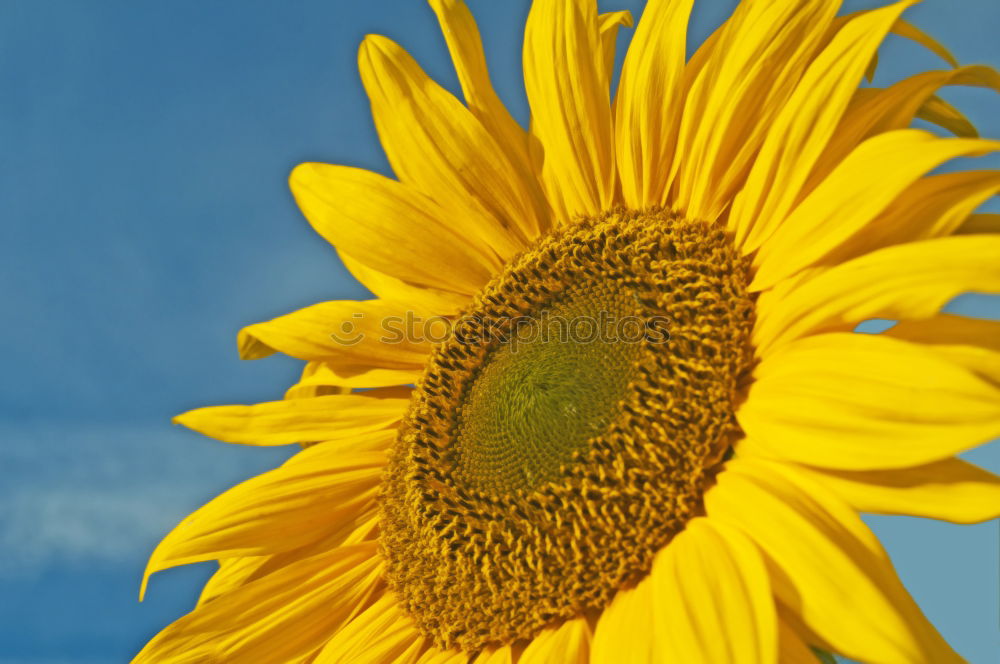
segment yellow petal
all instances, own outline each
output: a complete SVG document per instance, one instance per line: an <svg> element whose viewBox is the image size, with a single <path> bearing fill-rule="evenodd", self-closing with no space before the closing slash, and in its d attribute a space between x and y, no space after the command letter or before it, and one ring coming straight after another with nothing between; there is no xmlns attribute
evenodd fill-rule
<svg viewBox="0 0 1000 664"><path fill-rule="evenodd" d="M304 370L302 378L286 392L285 398L289 399L320 395L324 393L340 393L326 391L330 389L344 390L349 393L349 388L360 388L394 386L413 384L417 381L422 373L422 367L414 366L410 368L390 369L371 368L370 366L341 363L331 364L319 362L309 362Z"/></svg>
<svg viewBox="0 0 1000 664"><path fill-rule="evenodd" d="M885 552L855 513L820 484L811 481L784 464L739 458L728 463L715 486L704 495L709 520L719 519L742 530L763 552L777 597L787 610L794 612L821 641L818 645L856 660L874 662L961 662L959 658L924 617L895 574Z"/></svg>
<svg viewBox="0 0 1000 664"><path fill-rule="evenodd" d="M411 184L438 203L448 214L453 228L486 244L505 261L526 246L520 223L536 229L542 225L534 206L535 198L524 190L525 181L489 132L461 102L429 78L412 57L397 44L385 37L370 35L362 43L359 54L361 78L370 99L374 121L389 162L401 182Z"/></svg>
<svg viewBox="0 0 1000 664"><path fill-rule="evenodd" d="M531 200L535 214L515 221L522 227L522 233L529 239L535 238L551 224L551 211L533 171L528 153L528 135L512 117L496 93L491 83L479 31L472 14L462 0L430 0L430 4L437 16L451 55L467 105L489 134L495 138L522 180L523 191Z"/></svg>
<svg viewBox="0 0 1000 664"><path fill-rule="evenodd" d="M855 235L859 234L909 186L921 176L948 160L961 156L981 155L1000 148L1000 142L975 139L943 139L921 130L906 129L876 135L861 144L778 225L759 249L753 262L759 266L750 288L754 290L762 290L772 286L780 280L816 262Z"/></svg>
<svg viewBox="0 0 1000 664"><path fill-rule="evenodd" d="M896 19L914 0L907 0L875 11L865 12L847 22L809 66L790 97L776 116L740 194L734 200L729 222L746 254L753 252L777 230L799 199L801 190L809 173L825 148L863 76L866 65Z"/></svg>
<svg viewBox="0 0 1000 664"><path fill-rule="evenodd" d="M351 458L361 458L373 453L386 454L397 436L397 429L389 428L360 434L337 440L326 440L312 443L289 458L282 464L282 468L309 466L317 468L327 468L349 463Z"/></svg>
<svg viewBox="0 0 1000 664"><path fill-rule="evenodd" d="M710 63L716 62L716 58L722 57L717 52L720 39L728 29L728 20L716 28L697 48L688 61L684 71L683 93L686 101L687 94L692 91L694 84L704 68Z"/></svg>
<svg viewBox="0 0 1000 664"><path fill-rule="evenodd" d="M466 306L469 300L469 295L410 283L373 269L367 266L343 252L337 252L348 271L363 285L381 300L405 305L426 316L456 314Z"/></svg>
<svg viewBox="0 0 1000 664"><path fill-rule="evenodd" d="M604 70L604 76L606 80L611 81L613 75L618 29L623 26L631 28L633 24L633 18L631 12L626 10L598 14L598 29L601 43L602 63Z"/></svg>
<svg viewBox="0 0 1000 664"><path fill-rule="evenodd" d="M742 451L828 468L851 469L901 468L948 457L1000 435L1000 389L920 345L878 335L831 333L800 339L765 358L755 371L755 381L736 415L748 439L739 444Z"/></svg>
<svg viewBox="0 0 1000 664"><path fill-rule="evenodd" d="M385 388L357 394L348 394L260 403L253 405L232 405L200 408L175 416L175 422L205 435L225 442L258 445L279 445L326 440L345 439L355 435L387 428L401 418L409 403L409 388Z"/></svg>
<svg viewBox="0 0 1000 664"><path fill-rule="evenodd" d="M686 97L670 179L675 180L676 207L692 218L714 220L720 215L742 183L774 119L792 92L823 39L840 3L833 0L792 0L787 2L742 2L720 30L701 70Z"/></svg>
<svg viewBox="0 0 1000 664"><path fill-rule="evenodd" d="M284 400L300 399L343 394L349 394L352 390L341 382L324 380L322 376L318 375L321 363L309 362L304 366L300 380L288 388L284 395ZM270 353L272 349L258 343L251 346L248 352L259 353Z"/></svg>
<svg viewBox="0 0 1000 664"><path fill-rule="evenodd" d="M907 21L900 18L893 26L891 32L897 35L911 40L923 46L943 59L953 67L959 67L958 63L949 51L941 44L924 32ZM878 63L878 53L874 54L865 76L870 83L874 77Z"/></svg>
<svg viewBox="0 0 1000 664"><path fill-rule="evenodd" d="M588 664L591 638L590 629L585 618L578 618L566 621L557 627L545 629L531 640L521 655L518 664L552 664L557 661L561 664Z"/></svg>
<svg viewBox="0 0 1000 664"><path fill-rule="evenodd" d="M980 376L995 383L1000 383L1000 321L984 320L943 313L931 318L919 321L902 321L885 332L886 336L923 344L930 350Z"/></svg>
<svg viewBox="0 0 1000 664"><path fill-rule="evenodd" d="M219 561L219 568L204 585L198 599L198 606L226 593L244 584L251 575L267 560L268 556L230 557ZM145 595L140 589L140 601Z"/></svg>
<svg viewBox="0 0 1000 664"><path fill-rule="evenodd" d="M919 466L899 469L870 471L800 470L829 488L856 510L864 512L912 516L938 519L965 524L982 522L1000 517L1000 477L979 467L956 458L950 458Z"/></svg>
<svg viewBox="0 0 1000 664"><path fill-rule="evenodd" d="M418 664L466 664L469 660L469 655L463 652L448 650L442 650L432 647L418 659Z"/></svg>
<svg viewBox="0 0 1000 664"><path fill-rule="evenodd" d="M381 575L381 564L376 554L376 544L371 542L349 547L342 547L295 563L204 604L160 632L133 660L133 664L189 664L197 662L224 662L236 664L285 664L313 651L354 615L367 600Z"/></svg>
<svg viewBox="0 0 1000 664"><path fill-rule="evenodd" d="M948 49L928 34L904 19L898 19L893 27L892 32L897 35L911 40L921 45L944 60L953 67L959 67L958 62Z"/></svg>
<svg viewBox="0 0 1000 664"><path fill-rule="evenodd" d="M180 565L235 556L259 556L291 550L311 543L337 530L343 522L351 523L363 511L371 509L376 496L386 458L385 450L343 456L332 463L319 464L302 462L270 471L234 486L188 516L163 539L153 552L147 565L140 593L141 598L149 576L158 571Z"/></svg>
<svg viewBox="0 0 1000 664"><path fill-rule="evenodd" d="M343 522L340 527L312 543L296 549L268 555L243 558L228 558L220 561L220 569L207 583L199 600L199 605L277 571L281 570L301 560L326 553L337 548L375 541L377 533L378 517L377 504L373 501L370 505L370 509L364 509L353 519ZM234 561L246 561L239 565L227 566ZM221 578L215 579L220 572L226 572Z"/></svg>
<svg viewBox="0 0 1000 664"><path fill-rule="evenodd" d="M960 234L1000 233L1000 214L978 214L970 215L954 232Z"/></svg>
<svg viewBox="0 0 1000 664"><path fill-rule="evenodd" d="M654 600L653 620L657 645L656 661L675 662L702 662L706 664L769 663L777 661L777 630L775 612L767 571L757 548L741 531L727 524L697 517L657 555L651 574Z"/></svg>
<svg viewBox="0 0 1000 664"><path fill-rule="evenodd" d="M490 647L485 648L474 661L474 664L513 664L514 658L511 646Z"/></svg>
<svg viewBox="0 0 1000 664"><path fill-rule="evenodd" d="M544 151L543 179L556 215L557 223L566 223L576 216L597 214L609 208L613 200L615 181L609 85L603 66L595 0L534 0L525 27L524 58L525 87L532 115L532 129Z"/></svg>
<svg viewBox="0 0 1000 664"><path fill-rule="evenodd" d="M973 210L1000 191L1000 171L984 170L951 173L921 178L910 185L877 217L866 226L863 231L850 238L820 259L823 264L834 265L879 248L902 243L950 235L956 231Z"/></svg>
<svg viewBox="0 0 1000 664"><path fill-rule="evenodd" d="M902 319L919 319L933 316L952 298L966 291L1000 292L1000 237L985 235L968 235L941 238L887 247L819 272L806 280L793 280L791 287L763 293L758 300L758 320L754 330L754 343L762 355L778 344L818 331L845 324L852 326L869 318Z"/></svg>
<svg viewBox="0 0 1000 664"><path fill-rule="evenodd" d="M810 191L856 146L867 138L879 133L908 127L924 103L928 101L939 88L948 85L961 85L986 87L1000 91L1000 75L991 67L975 65L948 71L937 71L923 72L898 82L887 88L860 88L856 90L852 99L829 143L815 166L805 189Z"/></svg>
<svg viewBox="0 0 1000 664"><path fill-rule="evenodd" d="M247 326L239 333L238 344L242 360L262 357L264 348L304 360L321 360L333 366L357 365L392 369L422 367L433 345L423 337L423 320L412 311L394 304L372 299L368 301L337 301L320 303L268 321Z"/></svg>
<svg viewBox="0 0 1000 664"><path fill-rule="evenodd" d="M658 626L664 623L661 619L654 621L653 611L654 603L652 579L647 575L635 587L618 590L610 605L604 608L595 627L590 656L590 664L637 664L659 660L654 644L654 635Z"/></svg>
<svg viewBox="0 0 1000 664"><path fill-rule="evenodd" d="M446 212L430 199L409 186L361 169L318 163L305 163L296 167L290 177L290 186L300 208L315 230L338 249L376 270L408 282L467 294L475 293L502 265L492 250L448 224Z"/></svg>
<svg viewBox="0 0 1000 664"><path fill-rule="evenodd" d="M653 0L647 4L624 61L615 104L615 135L618 167L625 204L633 209L665 202L667 181L664 175L670 172L679 122L684 80L686 31L693 0Z"/></svg>
<svg viewBox="0 0 1000 664"><path fill-rule="evenodd" d="M463 0L428 0L437 17L444 36L466 101L470 109L477 114L486 126L492 128L507 127L507 131L494 133L498 136L504 136L507 140L501 142L526 147L526 134L513 119L497 95L491 81L479 30L473 16Z"/></svg>
<svg viewBox="0 0 1000 664"><path fill-rule="evenodd" d="M333 636L316 657L315 664L409 664L417 661L424 646L424 639L399 605L391 591L384 595Z"/></svg>
<svg viewBox="0 0 1000 664"><path fill-rule="evenodd" d="M957 136L970 137L978 137L978 131L968 118L952 105L937 96L932 96L924 102L918 111L916 117L937 125L951 132Z"/></svg>
<svg viewBox="0 0 1000 664"><path fill-rule="evenodd" d="M779 645L778 662L782 664L819 664L820 660L795 629L783 618L778 619L778 641Z"/></svg>
<svg viewBox="0 0 1000 664"><path fill-rule="evenodd" d="M872 57L865 71L864 76L868 83L872 82L876 73L879 61L879 56L877 51Z"/></svg>

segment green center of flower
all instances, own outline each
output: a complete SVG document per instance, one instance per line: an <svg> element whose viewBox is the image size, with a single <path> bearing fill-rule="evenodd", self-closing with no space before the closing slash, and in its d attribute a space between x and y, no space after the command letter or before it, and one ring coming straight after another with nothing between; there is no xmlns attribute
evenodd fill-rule
<svg viewBox="0 0 1000 664"><path fill-rule="evenodd" d="M603 431L619 413L621 401L627 396L629 384L636 376L634 365L642 353L641 322L637 316L637 303L627 296L599 284L595 287L570 289L535 316L516 321L503 334L508 338L483 361L457 413L458 476L472 487L497 492L530 489L557 477L562 466L570 462L574 452L585 449L589 440Z"/></svg>

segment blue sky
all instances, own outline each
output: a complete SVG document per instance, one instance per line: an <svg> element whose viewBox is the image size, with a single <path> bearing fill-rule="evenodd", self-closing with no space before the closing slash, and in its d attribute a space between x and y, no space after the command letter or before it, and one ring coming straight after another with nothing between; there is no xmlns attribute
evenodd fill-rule
<svg viewBox="0 0 1000 664"><path fill-rule="evenodd" d="M289 451L224 445L171 426L169 416L194 406L277 399L296 374L297 363L280 357L249 363L237 360L234 335L241 326L321 300L365 297L326 244L311 232L287 193L286 174L298 162L314 159L388 171L356 72L356 48L366 32L386 33L406 46L433 76L454 91L455 77L431 10L417 0L325 0L138 3L127 0L5 0L0 6L0 206L0 304L7 313L0 329L0 347L6 349L0 402L0 664L125 662L157 629L189 609L211 566L171 570L154 577L146 603L135 601L141 569L156 540L189 511L235 482L276 465ZM905 581L929 617L971 662L987 662L998 646L997 524L965 527L907 518L871 518ZM1000 63L1000 50L993 34L1000 23L1000 4L987 0L928 0L907 15L947 43L963 63ZM528 2L470 1L479 19L497 86L520 119L526 112L520 75L520 41ZM895 39L882 51L882 81L941 65L913 45ZM945 92L990 136L1000 136L998 100L991 92L960 89ZM697 41L733 7L729 0L699 2L692 34ZM962 313L1000 318L998 299L969 295L953 306ZM1000 454L994 449L973 451L968 457L1000 471ZM601 2L601 9L640 8L640 1ZM1000 166L992 157L978 165Z"/></svg>

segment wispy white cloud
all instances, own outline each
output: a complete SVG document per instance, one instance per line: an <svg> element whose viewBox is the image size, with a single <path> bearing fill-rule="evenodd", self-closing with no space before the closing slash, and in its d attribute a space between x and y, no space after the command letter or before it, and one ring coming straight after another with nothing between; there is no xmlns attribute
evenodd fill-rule
<svg viewBox="0 0 1000 664"><path fill-rule="evenodd" d="M141 490L135 487L114 486L93 489L42 487L19 491L5 501L6 516L0 519L0 547L5 553L0 570L0 575L31 573L52 564L74 564L97 560L118 561L133 558L141 552L142 544L166 532L175 521L171 502L178 494L163 485Z"/></svg>
<svg viewBox="0 0 1000 664"><path fill-rule="evenodd" d="M196 506L234 483L275 466L288 452L281 450L229 446L174 428L97 426L72 428L49 426L44 428L6 427L0 430L0 438L6 443L0 451L0 467L5 468L5 481L0 487L0 551L0 578L32 576L52 566L78 566L96 563L133 562L146 556L159 538Z"/></svg>

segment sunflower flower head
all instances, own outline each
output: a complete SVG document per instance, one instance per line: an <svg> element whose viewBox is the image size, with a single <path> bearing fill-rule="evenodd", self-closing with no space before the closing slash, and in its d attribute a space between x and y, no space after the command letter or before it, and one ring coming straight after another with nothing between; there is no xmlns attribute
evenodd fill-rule
<svg viewBox="0 0 1000 664"><path fill-rule="evenodd" d="M701 496L737 429L733 416L738 380L748 368L752 304L746 292L746 266L720 227L702 222L688 223L657 210L639 214L614 211L596 220L582 219L540 242L516 260L476 298L451 339L437 347L417 388L393 450L382 492L382 545L389 583L415 620L443 646L460 645L467 650L531 637L555 619L606 606L619 587L649 572L656 552L700 510ZM524 320L533 327L509 329Z"/></svg>
<svg viewBox="0 0 1000 664"><path fill-rule="evenodd" d="M197 409L176 421L223 441L257 445L303 444L283 466L231 488L184 520L155 549L146 573L205 559L221 563L194 610L154 637L135 662L498 664L661 662L818 662L828 651L866 662L961 662L909 596L859 511L906 514L970 523L1000 515L1000 479L954 456L1000 434L1000 326L939 312L948 299L968 290L1000 293L1000 222L974 210L1000 189L1000 173L991 169L927 175L951 159L994 152L1000 142L981 139L961 113L934 95L945 84L1000 88L1000 75L987 66L960 66L943 47L900 17L913 0L842 16L835 0L745 1L688 59L685 54L691 0L650 0L636 28L612 97L616 33L633 22L628 12L598 13L595 0L534 0L524 32L524 77L531 114L530 131L515 122L493 90L474 18L461 0L431 0L457 70L464 102L434 83L400 46L382 36L364 38L358 63L379 135L396 180L351 167L312 163L294 169L290 186L305 216L376 299L324 302L242 330L237 343L247 360L280 352L307 361L301 380L278 402ZM893 32L921 43L949 64L881 88L861 86L883 40ZM900 321L883 335L854 334L855 325L872 317ZM937 124L954 137L909 127L916 117ZM427 335L430 319L445 329L440 338Z"/></svg>

